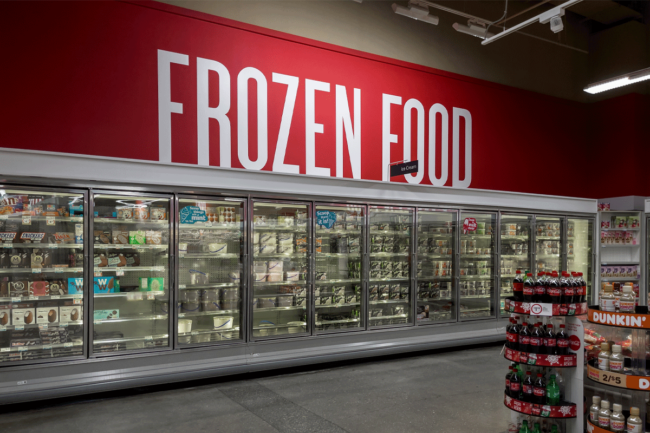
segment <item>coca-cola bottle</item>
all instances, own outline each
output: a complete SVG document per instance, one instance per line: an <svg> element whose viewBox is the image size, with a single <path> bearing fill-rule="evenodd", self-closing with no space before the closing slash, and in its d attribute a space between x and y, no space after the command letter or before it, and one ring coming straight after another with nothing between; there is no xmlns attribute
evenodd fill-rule
<svg viewBox="0 0 650 433"><path fill-rule="evenodd" d="M513 350L520 351L519 339L519 335L521 327L520 326L515 319L512 319L512 325L510 328L510 332L508 338L510 344L510 348Z"/></svg>
<svg viewBox="0 0 650 433"><path fill-rule="evenodd" d="M519 351L524 352L529 352L530 338L531 334L529 330L527 322L523 322L521 327L519 331Z"/></svg>
<svg viewBox="0 0 650 433"><path fill-rule="evenodd" d="M556 339L557 349L556 351L558 355L568 355L569 340L569 336L565 333L565 325L561 323L560 329L556 334Z"/></svg>
<svg viewBox="0 0 650 433"><path fill-rule="evenodd" d="M533 385L533 392L534 396L533 403L543 405L546 403L546 383L542 373L538 373L535 381Z"/></svg>
<svg viewBox="0 0 650 433"><path fill-rule="evenodd" d="M510 348L510 330L512 326L513 322L513 319L511 318L509 319L509 323L510 324L506 325L505 331L506 329L506 347Z"/></svg>
<svg viewBox="0 0 650 433"><path fill-rule="evenodd" d="M574 288L570 282L568 278L568 273L563 271L559 280L559 286L562 292L561 297L561 304L569 304L573 302Z"/></svg>
<svg viewBox="0 0 650 433"><path fill-rule="evenodd" d="M505 378L506 380L506 386L505 391L506 395L510 395L510 380L512 373L512 366L508 366L508 371Z"/></svg>
<svg viewBox="0 0 650 433"><path fill-rule="evenodd" d="M546 302L546 288L544 278L544 272L539 272L535 281L535 291L534 302L537 302L541 303Z"/></svg>
<svg viewBox="0 0 650 433"><path fill-rule="evenodd" d="M522 396L523 396L522 400L526 402L533 402L533 397L534 393L533 389L534 383L531 375L531 371L527 371L523 382L521 387L522 389Z"/></svg>
<svg viewBox="0 0 650 433"><path fill-rule="evenodd" d="M582 303L586 302L587 289L587 285L586 282L583 277L583 273L578 273L579 283L580 281L581 287L581 296L579 302Z"/></svg>
<svg viewBox="0 0 650 433"><path fill-rule="evenodd" d="M553 271L550 278L548 280L547 293L549 297L550 302L554 304L560 304L562 299L562 291L559 284L558 277L558 273L555 271Z"/></svg>
<svg viewBox="0 0 650 433"><path fill-rule="evenodd" d="M510 397L516 399L520 399L521 389L521 380L519 376L517 371L517 367L514 367L510 379L510 388L509 393Z"/></svg>
<svg viewBox="0 0 650 433"><path fill-rule="evenodd" d="M544 340L545 353L548 355L556 355L557 349L557 337L553 331L553 327L552 323L547 325L547 330L545 331Z"/></svg>
<svg viewBox="0 0 650 433"><path fill-rule="evenodd" d="M533 331L529 339L529 352L532 353L539 354L544 352L543 344L544 334L540 328L540 324L536 323L534 327Z"/></svg>
<svg viewBox="0 0 650 433"><path fill-rule="evenodd" d="M535 291L535 282L532 277L532 273L527 273L526 278L523 284L523 298L524 302L529 302L529 303L534 301Z"/></svg>
<svg viewBox="0 0 650 433"><path fill-rule="evenodd" d="M515 277L513 280L513 289L514 297L515 301L522 302L523 300L523 286L524 282L520 270L517 270L516 273Z"/></svg>

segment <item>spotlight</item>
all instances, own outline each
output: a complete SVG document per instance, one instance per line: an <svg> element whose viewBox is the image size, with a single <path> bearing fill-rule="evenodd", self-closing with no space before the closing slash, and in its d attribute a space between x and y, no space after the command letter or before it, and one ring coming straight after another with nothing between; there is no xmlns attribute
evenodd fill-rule
<svg viewBox="0 0 650 433"><path fill-rule="evenodd" d="M467 25L456 23L453 24L453 27L456 31L484 39L495 35L487 32L486 23L470 19Z"/></svg>
<svg viewBox="0 0 650 433"><path fill-rule="evenodd" d="M439 21L438 16L430 15L427 7L423 7L417 4L409 3L407 8L394 3L392 6L393 11L397 14L405 16L413 19L418 20L432 24L437 25Z"/></svg>

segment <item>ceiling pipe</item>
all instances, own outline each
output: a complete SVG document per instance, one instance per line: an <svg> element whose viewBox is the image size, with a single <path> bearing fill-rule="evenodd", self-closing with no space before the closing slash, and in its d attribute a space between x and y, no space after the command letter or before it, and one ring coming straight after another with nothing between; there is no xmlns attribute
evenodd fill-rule
<svg viewBox="0 0 650 433"><path fill-rule="evenodd" d="M538 7L551 1L552 0L544 0L522 11L507 17L504 19L495 23L495 25L499 25L500 24L505 23L511 19L526 13Z"/></svg>

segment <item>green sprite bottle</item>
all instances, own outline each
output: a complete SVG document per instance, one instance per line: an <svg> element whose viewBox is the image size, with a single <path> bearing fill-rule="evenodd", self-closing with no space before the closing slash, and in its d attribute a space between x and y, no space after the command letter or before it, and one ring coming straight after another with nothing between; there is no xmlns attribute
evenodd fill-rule
<svg viewBox="0 0 650 433"><path fill-rule="evenodd" d="M531 433L530 429L528 428L528 424L527 420L524 420L522 423L522 427L520 428L519 433Z"/></svg>
<svg viewBox="0 0 650 433"><path fill-rule="evenodd" d="M560 391L558 386L555 380L556 376L552 374L546 388L547 400L547 405L559 405L560 399Z"/></svg>
<svg viewBox="0 0 650 433"><path fill-rule="evenodd" d="M540 423L536 423L535 422L534 427L531 433L541 433Z"/></svg>
<svg viewBox="0 0 650 433"><path fill-rule="evenodd" d="M551 433L559 433L558 431L558 427L555 425L553 425L551 431Z"/></svg>

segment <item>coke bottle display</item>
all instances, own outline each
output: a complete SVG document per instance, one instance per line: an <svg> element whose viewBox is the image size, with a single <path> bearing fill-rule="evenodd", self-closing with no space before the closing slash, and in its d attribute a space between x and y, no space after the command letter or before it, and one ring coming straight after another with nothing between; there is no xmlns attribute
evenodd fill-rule
<svg viewBox="0 0 650 433"><path fill-rule="evenodd" d="M556 335L556 355L567 355L568 353L569 342L569 338L565 331L565 325L561 323L559 330Z"/></svg>
<svg viewBox="0 0 650 433"><path fill-rule="evenodd" d="M524 302L533 302L535 295L535 282L532 277L532 273L527 273L526 278L523 284L523 298Z"/></svg>
<svg viewBox="0 0 650 433"><path fill-rule="evenodd" d="M544 352L543 345L544 333L540 328L540 324L536 323L529 339L529 352L531 353L540 354Z"/></svg>
<svg viewBox="0 0 650 433"><path fill-rule="evenodd" d="M512 327L510 329L510 348L514 350L520 350L519 347L519 333L521 329L521 327L516 319L512 319L513 321Z"/></svg>
<svg viewBox="0 0 650 433"><path fill-rule="evenodd" d="M570 282L568 278L568 273L562 271L559 281L559 285L561 292L561 296L560 303L565 304L572 303L573 299L574 287Z"/></svg>
<svg viewBox="0 0 650 433"><path fill-rule="evenodd" d="M560 304L562 300L562 293L563 295L562 289L558 280L558 274L555 270L551 275L550 279L548 281L547 291L549 298L550 302L554 304Z"/></svg>
<svg viewBox="0 0 650 433"><path fill-rule="evenodd" d="M510 395L509 391L510 389L510 381L512 374L513 367L509 365L508 369L508 373L507 373L505 378L506 380L506 384L505 391L506 389L506 394Z"/></svg>
<svg viewBox="0 0 650 433"><path fill-rule="evenodd" d="M513 280L513 289L514 297L515 301L522 302L523 300L523 291L524 283L522 275L520 270L518 270L517 269L515 278Z"/></svg>
<svg viewBox="0 0 650 433"><path fill-rule="evenodd" d="M576 272L572 272L571 275L575 290L574 298L574 302L579 303L583 302L582 300L584 293L584 288L581 280L578 273Z"/></svg>
<svg viewBox="0 0 650 433"><path fill-rule="evenodd" d="M542 373L538 373L535 381L533 385L533 403L538 404L545 404L546 400L546 383Z"/></svg>
<svg viewBox="0 0 650 433"><path fill-rule="evenodd" d="M527 371L523 382L521 387L522 389L522 400L528 402L533 402L533 387L534 383L532 378L531 371Z"/></svg>
<svg viewBox="0 0 650 433"><path fill-rule="evenodd" d="M527 322L523 322L521 328L519 332L519 351L524 352L529 352L530 338L531 334L529 330Z"/></svg>
<svg viewBox="0 0 650 433"><path fill-rule="evenodd" d="M521 390L521 380L518 374L517 367L512 368L512 373L510 377L510 382L509 395L511 398L518 399L520 398Z"/></svg>
<svg viewBox="0 0 650 433"><path fill-rule="evenodd" d="M544 334L544 353L548 355L557 355L557 338L553 330L553 324L548 324L546 330Z"/></svg>
<svg viewBox="0 0 650 433"><path fill-rule="evenodd" d="M546 303L548 302L546 289L545 272L539 272L535 281L535 295L534 300L535 302Z"/></svg>

